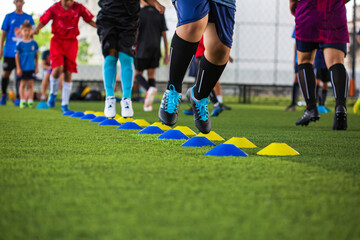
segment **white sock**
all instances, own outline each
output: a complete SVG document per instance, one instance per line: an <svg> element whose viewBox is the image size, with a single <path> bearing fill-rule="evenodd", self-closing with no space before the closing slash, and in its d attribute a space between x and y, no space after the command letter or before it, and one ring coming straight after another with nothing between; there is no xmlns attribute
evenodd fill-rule
<svg viewBox="0 0 360 240"><path fill-rule="evenodd" d="M20 99L20 104L24 102L26 102L26 100L24 99Z"/></svg>
<svg viewBox="0 0 360 240"><path fill-rule="evenodd" d="M50 94L56 95L59 87L60 78L55 78L51 75L50 74L49 84L50 82L49 86L50 84Z"/></svg>
<svg viewBox="0 0 360 240"><path fill-rule="evenodd" d="M33 99L28 99L27 103L28 102L29 103L33 103Z"/></svg>
<svg viewBox="0 0 360 240"><path fill-rule="evenodd" d="M218 95L216 96L219 102L222 103L223 103L223 96L222 95Z"/></svg>
<svg viewBox="0 0 360 240"><path fill-rule="evenodd" d="M72 82L65 82L64 80L63 84L62 95L62 104L60 105L68 105L69 103L71 90L72 88Z"/></svg>

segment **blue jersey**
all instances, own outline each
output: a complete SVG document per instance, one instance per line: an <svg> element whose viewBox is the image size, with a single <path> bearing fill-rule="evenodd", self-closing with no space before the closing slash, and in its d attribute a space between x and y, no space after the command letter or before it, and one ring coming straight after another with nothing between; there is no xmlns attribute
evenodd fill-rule
<svg viewBox="0 0 360 240"><path fill-rule="evenodd" d="M6 57L15 57L15 52L16 46L19 41L21 41L22 37L20 27L26 20L32 25L34 26L35 24L33 19L32 16L25 13L21 14L17 14L16 12L13 12L6 15L2 25L1 30L6 31L7 35L6 36L6 42L5 44L3 56Z"/></svg>
<svg viewBox="0 0 360 240"><path fill-rule="evenodd" d="M214 2L224 5L233 9L236 9L236 0L211 0Z"/></svg>
<svg viewBox="0 0 360 240"><path fill-rule="evenodd" d="M298 62L297 51L295 51L295 62L297 65ZM295 39L295 28L291 37Z"/></svg>
<svg viewBox="0 0 360 240"><path fill-rule="evenodd" d="M17 44L16 49L16 53L19 53L20 66L21 66L22 71L34 71L35 69L35 56L38 51L38 45L35 40L31 40L28 42L21 41Z"/></svg>
<svg viewBox="0 0 360 240"><path fill-rule="evenodd" d="M315 58L315 69L327 69L326 63L324 57L323 50L319 49L320 50L317 50Z"/></svg>

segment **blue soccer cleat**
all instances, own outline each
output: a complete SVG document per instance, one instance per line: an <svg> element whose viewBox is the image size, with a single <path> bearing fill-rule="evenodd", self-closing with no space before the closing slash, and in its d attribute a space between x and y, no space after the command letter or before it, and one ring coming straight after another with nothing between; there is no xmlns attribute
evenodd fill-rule
<svg viewBox="0 0 360 240"><path fill-rule="evenodd" d="M223 111L223 107L219 104L219 106L215 107L214 108L212 112L211 117L213 117L217 116Z"/></svg>
<svg viewBox="0 0 360 240"><path fill-rule="evenodd" d="M50 93L49 98L47 103L50 108L56 107L55 106L55 104L57 95L51 94Z"/></svg>
<svg viewBox="0 0 360 240"><path fill-rule="evenodd" d="M14 105L15 107L19 107L20 103L20 99L16 98L14 101Z"/></svg>
<svg viewBox="0 0 360 240"><path fill-rule="evenodd" d="M69 111L68 105L61 105L61 111L64 113L68 111Z"/></svg>
<svg viewBox="0 0 360 240"><path fill-rule="evenodd" d="M191 106L190 109L183 110L183 113L186 115L193 115L193 111Z"/></svg>
<svg viewBox="0 0 360 240"><path fill-rule="evenodd" d="M7 94L2 94L0 102L0 105L6 105L7 98Z"/></svg>

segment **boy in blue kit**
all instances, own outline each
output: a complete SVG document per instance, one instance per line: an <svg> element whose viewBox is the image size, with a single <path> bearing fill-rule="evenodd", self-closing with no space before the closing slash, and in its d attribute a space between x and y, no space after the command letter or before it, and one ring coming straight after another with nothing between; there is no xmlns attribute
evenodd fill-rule
<svg viewBox="0 0 360 240"><path fill-rule="evenodd" d="M201 133L208 133L211 129L211 124L208 109L208 96L218 81L229 59L229 55L232 44L232 40L235 17L235 0L172 0L177 12L178 20L177 28L173 37L170 50L170 62L168 87L163 96L159 111L159 118L162 123L172 126L176 124L181 97L183 79L185 74L193 59L202 35L204 35L205 52L201 58L195 84L193 87L188 90L187 95L193 108L195 124Z"/></svg>
<svg viewBox="0 0 360 240"><path fill-rule="evenodd" d="M38 45L31 37L32 25L28 22L26 22L21 25L21 31L23 35L23 39L17 44L15 52L16 52L15 58L16 66L16 72L20 80L20 89L19 87L20 95L20 108L22 109L26 107L33 108L33 94L34 96L33 87L33 82L35 78L35 75L38 71ZM25 94L25 90L27 86L28 90L28 101L26 104Z"/></svg>
<svg viewBox="0 0 360 240"><path fill-rule="evenodd" d="M9 82L9 78L13 69L16 67L15 60L15 52L16 44L20 41L22 37L20 27L26 20L33 26L35 25L32 16L24 13L22 9L24 4L24 0L13 0L16 7L15 11L6 15L1 28L2 31L0 43L0 59L4 57L2 78L1 81L2 95L0 101L0 105L5 105L7 98L7 89ZM19 99L19 79L16 79L16 98ZM18 106L18 100L17 100L13 105Z"/></svg>

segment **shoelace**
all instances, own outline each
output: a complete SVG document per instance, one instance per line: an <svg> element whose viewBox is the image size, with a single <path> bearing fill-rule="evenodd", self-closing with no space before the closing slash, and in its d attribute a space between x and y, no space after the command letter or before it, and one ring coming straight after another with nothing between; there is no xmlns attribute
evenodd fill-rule
<svg viewBox="0 0 360 240"><path fill-rule="evenodd" d="M167 94L166 96L167 100L167 104L165 110L169 113L175 113L180 100L181 96L175 89L174 85L170 84L172 85L169 86L170 90Z"/></svg>
<svg viewBox="0 0 360 240"><path fill-rule="evenodd" d="M199 101L195 101L196 105L195 104L198 115L199 113L200 120L204 121L208 120L208 105L209 101L208 98L204 98Z"/></svg>

